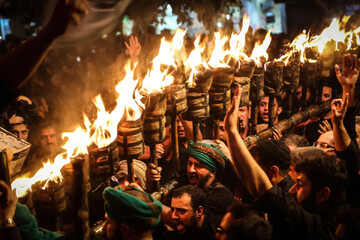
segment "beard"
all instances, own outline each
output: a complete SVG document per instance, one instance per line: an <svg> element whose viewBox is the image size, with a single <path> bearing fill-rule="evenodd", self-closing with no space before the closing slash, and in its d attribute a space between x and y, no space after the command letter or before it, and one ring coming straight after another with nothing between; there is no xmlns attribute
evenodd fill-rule
<svg viewBox="0 0 360 240"><path fill-rule="evenodd" d="M316 192L314 192L312 191L309 197L304 200L300 203L300 205L303 209L313 213L316 212L316 202L315 200L316 196Z"/></svg>
<svg viewBox="0 0 360 240"><path fill-rule="evenodd" d="M197 186L202 189L205 189L205 186L208 181L210 178L210 171L207 175L200 177L199 176L199 181Z"/></svg>
<svg viewBox="0 0 360 240"><path fill-rule="evenodd" d="M193 233L197 231L197 223L195 215L193 215L190 219L189 225L185 226L182 221L181 224L185 227L185 231L182 233L178 233L185 236L189 235L189 237L184 237L184 239L191 239L190 235L191 236L195 234Z"/></svg>

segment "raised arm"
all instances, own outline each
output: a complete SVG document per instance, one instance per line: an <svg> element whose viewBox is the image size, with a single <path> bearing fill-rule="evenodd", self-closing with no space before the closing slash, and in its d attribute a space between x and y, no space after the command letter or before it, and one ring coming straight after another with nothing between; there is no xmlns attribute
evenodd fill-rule
<svg viewBox="0 0 360 240"><path fill-rule="evenodd" d="M8 52L0 58L0 79L2 87L4 87L6 91L13 93L25 83L37 69L44 57L49 47L56 38L64 33L69 25L72 23L77 24L80 22L81 16L87 13L87 2L84 0L75 1L65 0L58 0L52 16L49 23L34 36L18 47Z"/></svg>
<svg viewBox="0 0 360 240"><path fill-rule="evenodd" d="M354 107L355 105L355 85L357 81L359 75L360 59L357 59L357 55L356 54L350 55L352 54L344 54L343 59L343 68L341 72L338 64L335 65L335 72L338 80L342 86L343 90L343 102L345 99L346 94L349 94L348 99L348 107Z"/></svg>
<svg viewBox="0 0 360 240"><path fill-rule="evenodd" d="M351 141L351 140L346 130L343 122L347 109L349 94L346 94L345 99L344 101L340 99L334 99L331 104L332 114L333 130L334 140L335 150L338 151L343 151L350 145Z"/></svg>
<svg viewBox="0 0 360 240"><path fill-rule="evenodd" d="M266 174L262 169L257 163L248 150L239 133L237 129L238 113L242 89L238 86L234 95L231 106L229 108L224 120L225 128L227 135L227 142L230 149L231 154L235 170L240 177L247 188L252 195L257 199L261 197L265 192L272 188L272 184Z"/></svg>

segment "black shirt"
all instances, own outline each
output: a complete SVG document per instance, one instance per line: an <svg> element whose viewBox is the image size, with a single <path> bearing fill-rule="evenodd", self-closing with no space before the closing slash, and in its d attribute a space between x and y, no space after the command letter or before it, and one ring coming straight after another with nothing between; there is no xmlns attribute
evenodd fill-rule
<svg viewBox="0 0 360 240"><path fill-rule="evenodd" d="M309 212L300 207L290 193L282 191L279 187L275 185L262 196L256 203L256 207L260 210L265 212L268 214L269 220L273 227L274 239L331 239L335 239L335 233L337 225L337 216L347 207L344 205L340 205L326 210L318 214Z"/></svg>

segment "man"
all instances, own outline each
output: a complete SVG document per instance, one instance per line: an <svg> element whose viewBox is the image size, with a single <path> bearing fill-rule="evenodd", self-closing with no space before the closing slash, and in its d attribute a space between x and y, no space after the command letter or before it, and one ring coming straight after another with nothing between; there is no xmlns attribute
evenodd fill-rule
<svg viewBox="0 0 360 240"><path fill-rule="evenodd" d="M324 133L323 133L314 144L314 146L319 148L329 155L331 155L336 156L334 142L334 138L333 131L329 131Z"/></svg>
<svg viewBox="0 0 360 240"><path fill-rule="evenodd" d="M172 219L174 223L175 228L175 232L169 232L167 239L214 239L213 232L211 228L211 224L205 214L205 208L206 196L204 192L199 188L195 186L191 185L185 185L175 190L172 196L171 203L171 207Z"/></svg>
<svg viewBox="0 0 360 240"><path fill-rule="evenodd" d="M233 203L233 194L216 179L216 175L224 169L227 159L220 149L216 142L209 140L203 140L196 142L190 141L186 151L189 156L187 166L187 170L188 180L190 184L200 187L206 193L206 200L205 213L213 224L213 233L215 233L215 228L220 222L223 216L226 212L227 207ZM169 207L163 206L162 218L165 223L172 224L171 214L171 210Z"/></svg>
<svg viewBox="0 0 360 240"><path fill-rule="evenodd" d="M240 128L239 130L242 138L244 138L248 136L249 132L249 126L250 112L250 108L247 104L247 106L240 106L239 109L239 124Z"/></svg>
<svg viewBox="0 0 360 240"><path fill-rule="evenodd" d="M10 132L11 132L17 136L17 137L26 141L27 141L29 134L29 123L25 121L23 117L19 116L13 116L13 117L9 119L10 127Z"/></svg>
<svg viewBox="0 0 360 240"><path fill-rule="evenodd" d="M269 121L270 116L269 115L269 96L264 96L259 103L259 116L263 123L268 123ZM279 118L278 118L282 111L281 102L281 98L279 97L275 97L274 100L274 113L275 117L274 119L274 123L277 123L279 120Z"/></svg>
<svg viewBox="0 0 360 240"><path fill-rule="evenodd" d="M277 140L266 140L258 143L254 146L249 149L250 153L263 170L264 170L272 184L279 186L283 191L288 192L294 183L288 173L291 162L291 157L289 149L283 141Z"/></svg>
<svg viewBox="0 0 360 240"><path fill-rule="evenodd" d="M216 238L220 240L234 240L238 239L247 240L268 240L272 239L272 227L269 222L265 220L263 215L262 217L252 206L236 202L230 206L228 210L217 229L216 234Z"/></svg>
<svg viewBox="0 0 360 240"><path fill-rule="evenodd" d="M35 147L32 152L30 152L28 159L25 161L22 172L34 171L36 172L45 162L49 161L53 161L57 154L59 154L61 151L59 147L59 138L57 130L56 125L53 121L48 119L40 123L36 132L35 141Z"/></svg>
<svg viewBox="0 0 360 240"><path fill-rule="evenodd" d="M343 162L332 156L314 156L310 158L306 158L296 165L296 170L299 174L297 179L297 183L291 188L289 193L283 191L275 185L273 185L266 174L251 155L236 129L237 123L237 111L241 95L241 89L239 86L235 93L233 101L225 118L225 126L227 133L229 146L236 171L242 179L244 184L257 201L256 205L259 210L267 212L271 223L274 228L274 236L278 239L333 239L336 228L336 218L343 207L343 201L345 200L346 170ZM291 196L291 192L295 197Z"/></svg>
<svg viewBox="0 0 360 240"><path fill-rule="evenodd" d="M160 221L160 215L162 207L161 203L159 201L155 200L148 194L136 188L132 187L128 190L124 192L124 191L108 187L103 192L105 214L106 222L103 228L103 231L108 239L152 239L152 233L153 229Z"/></svg>

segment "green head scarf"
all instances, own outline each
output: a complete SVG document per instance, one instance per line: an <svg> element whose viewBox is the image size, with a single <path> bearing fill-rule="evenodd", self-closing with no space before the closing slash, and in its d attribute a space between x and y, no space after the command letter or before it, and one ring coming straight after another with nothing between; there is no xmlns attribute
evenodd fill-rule
<svg viewBox="0 0 360 240"><path fill-rule="evenodd" d="M38 224L34 216L32 216L27 206L18 203L16 206L15 216L14 217L14 221L18 229L22 239L31 240L56 240L61 239L65 236L64 235L49 231L44 229L38 228Z"/></svg>
<svg viewBox="0 0 360 240"><path fill-rule="evenodd" d="M217 172L224 169L227 158L217 146L219 146L214 141L208 140L204 140L202 141L195 142L191 141L189 142L188 147L186 151L188 155L194 158L200 162L204 167L208 169L212 172Z"/></svg>
<svg viewBox="0 0 360 240"><path fill-rule="evenodd" d="M141 224L148 227L155 227L160 221L160 216L162 209L162 205L159 201L155 200L152 196L136 188L130 187L134 190L140 191L145 194L151 199L152 203L146 203L134 196L122 191L122 189L116 189L108 187L103 191L104 205L105 211L110 218L118 222L131 223L129 224L136 223Z"/></svg>

